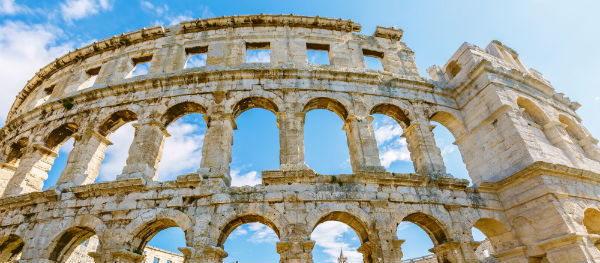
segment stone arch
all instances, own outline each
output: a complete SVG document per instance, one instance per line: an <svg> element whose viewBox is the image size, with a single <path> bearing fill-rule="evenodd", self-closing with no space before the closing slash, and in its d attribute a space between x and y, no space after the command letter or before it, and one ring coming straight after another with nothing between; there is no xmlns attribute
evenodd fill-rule
<svg viewBox="0 0 600 263"><path fill-rule="evenodd" d="M327 221L335 221L340 222L346 224L352 228L356 232L360 239L361 243L365 243L370 240L369 236L368 225L359 218L350 213L343 211L333 211L321 216L317 222L312 226L312 231L320 224Z"/></svg>
<svg viewBox="0 0 600 263"><path fill-rule="evenodd" d="M542 126L548 123L549 119L548 117L538 105L529 99L521 97L520 96L517 100L517 106L525 111L526 115L526 118L531 118L531 120L538 124Z"/></svg>
<svg viewBox="0 0 600 263"><path fill-rule="evenodd" d="M388 116L392 118L405 129L409 126L411 122L406 112L399 107L395 105L387 103L381 103L376 105L371 109L369 113L370 115L377 114L382 114Z"/></svg>
<svg viewBox="0 0 600 263"><path fill-rule="evenodd" d="M428 234L435 246L441 245L449 240L449 236L448 232L442 223L434 217L429 215L422 212L416 212L403 217L402 221L410 222L415 224L423 229Z"/></svg>
<svg viewBox="0 0 600 263"><path fill-rule="evenodd" d="M430 121L434 121L439 123L446 127L453 135L455 140L460 138L467 133L466 129L462 121L457 117L453 114L446 111L438 111L430 116Z"/></svg>
<svg viewBox="0 0 600 263"><path fill-rule="evenodd" d="M102 220L92 215L79 215L73 219L66 229L60 232L51 239L51 243L47 246L45 254L47 259L57 262L65 262L76 248L91 237L95 235L102 235L105 231L106 227Z"/></svg>
<svg viewBox="0 0 600 263"><path fill-rule="evenodd" d="M349 114L347 107L346 107L341 103L337 100L325 97L318 97L310 100L304 105L303 112L305 113L311 110L318 109L325 109L333 112L339 116L345 122Z"/></svg>
<svg viewBox="0 0 600 263"><path fill-rule="evenodd" d="M574 121L570 118L560 113L558 117L560 122L566 125L566 129L569 134L574 138L577 140L581 140L585 138L585 133L581 127Z"/></svg>
<svg viewBox="0 0 600 263"><path fill-rule="evenodd" d="M106 118L102 122L102 124L98 127L98 131L101 135L106 136L115 131L120 127L125 124L129 122L134 121L138 119L138 115L134 112L130 110L120 110L113 113Z"/></svg>
<svg viewBox="0 0 600 263"><path fill-rule="evenodd" d="M79 128L77 124L70 122L61 125L56 128L49 133L44 142L46 147L55 150L61 145L65 142L77 132Z"/></svg>
<svg viewBox="0 0 600 263"><path fill-rule="evenodd" d="M480 218L472 225L481 231L488 239L491 243L494 251L498 252L502 251L518 246L518 242L512 232L510 228L503 223L493 218Z"/></svg>
<svg viewBox="0 0 600 263"><path fill-rule="evenodd" d="M138 251L142 251L148 242L159 232L165 229L173 227L179 227L187 234L187 230L191 228L192 222L188 215L180 211L171 209L160 210L150 218L143 216L138 217L126 226L125 230L127 241L133 250Z"/></svg>
<svg viewBox="0 0 600 263"><path fill-rule="evenodd" d="M217 246L223 247L225 242L233 230L240 226L244 224L253 223L260 223L265 225L272 229L280 239L281 238L280 229L273 221L262 215L258 214L248 213L250 214L245 214L236 216L227 222L224 226L220 228L220 232L219 236L217 240Z"/></svg>
<svg viewBox="0 0 600 263"><path fill-rule="evenodd" d="M24 138L17 139L15 142L10 145L6 159L6 163L13 164L15 164L17 161L19 159L24 155L27 149L27 147L29 143L29 138L28 138L22 137Z"/></svg>
<svg viewBox="0 0 600 263"><path fill-rule="evenodd" d="M275 114L279 113L279 108L276 103L275 103L270 99L262 97L254 96L250 96L252 97L247 97L237 102L232 108L232 114L234 119L235 119L244 112L251 109L256 108L262 108L270 111Z"/></svg>
<svg viewBox="0 0 600 263"><path fill-rule="evenodd" d="M596 209L592 208L589 208L584 211L583 223L589 235L590 234L595 234L600 235L600 211Z"/></svg>
<svg viewBox="0 0 600 263"><path fill-rule="evenodd" d="M10 234L0 239L0 262L9 262L13 260L17 260L19 256L22 252L25 244L22 238L18 235Z"/></svg>
<svg viewBox="0 0 600 263"><path fill-rule="evenodd" d="M207 110L203 106L195 102L188 101L184 101L176 104L167 109L161 118L161 123L166 127L181 117L188 114L194 113L198 113L205 114Z"/></svg>

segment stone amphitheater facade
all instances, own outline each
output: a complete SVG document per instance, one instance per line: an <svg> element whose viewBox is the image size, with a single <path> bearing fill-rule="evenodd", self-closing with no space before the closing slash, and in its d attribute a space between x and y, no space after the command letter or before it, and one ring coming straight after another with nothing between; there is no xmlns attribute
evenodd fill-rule
<svg viewBox="0 0 600 263"><path fill-rule="evenodd" d="M429 67L430 80L419 76L412 51L401 41L402 30L378 26L372 36L358 34L362 26L349 20L287 15L250 15L196 20L169 27L151 27L109 38L66 54L41 69L19 93L0 132L0 261L65 262L81 242L95 235L100 240L96 251L88 254L97 262L141 262L146 244L161 229L178 226L185 232L186 246L180 249L187 263L219 263L227 254L222 247L229 234L242 223L259 222L271 227L278 236L277 250L283 263L313 262L311 233L318 223L333 220L348 224L359 236L364 262L401 262L403 240L398 240L395 229L404 220L421 226L431 237L438 262L477 262L471 228L477 227L489 238L498 262L600 262L600 150L595 139L583 126L575 111L580 105L557 92L538 71L525 67L515 51L495 40L484 49L465 42L444 66ZM261 186L230 187L229 167L236 116L249 109L259 107L275 112L280 133L280 169L263 172ZM304 162L303 127L305 112L315 109L330 109L344 121L353 174L335 176L315 174ZM175 181L157 182L157 167L169 123L188 113L203 113L208 124L198 172L180 175ZM386 114L402 126L416 173L412 174L387 173L380 163L371 114ZM125 123L136 121L134 137L124 169L115 181L94 183L111 133ZM444 125L452 133L474 184L447 175L440 150L434 142L431 120ZM40 191L59 148L68 138L75 138L74 148L55 188ZM245 63L246 50L254 48L270 48L270 63ZM307 64L307 48L328 51L330 65ZM188 54L207 53L205 67L184 68ZM363 56L381 58L384 71L366 69ZM128 77L136 65L143 62L152 63L146 76Z"/></svg>

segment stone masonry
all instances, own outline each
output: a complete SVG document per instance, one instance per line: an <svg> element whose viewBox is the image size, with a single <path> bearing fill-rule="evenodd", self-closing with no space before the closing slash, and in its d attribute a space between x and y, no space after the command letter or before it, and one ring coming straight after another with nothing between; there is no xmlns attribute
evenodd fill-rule
<svg viewBox="0 0 600 263"><path fill-rule="evenodd" d="M401 263L403 240L396 238L397 225L404 221L415 223L427 232L435 247L431 249L439 263L477 262L471 228L476 227L489 238L496 262L600 262L600 149L575 112L580 105L561 94L538 72L524 65L515 51L495 40L484 49L465 42L445 65L429 67L430 80L419 75L412 51L401 41L403 30L378 26L372 36L359 34L361 25L348 20L286 15L251 15L195 20L168 27L157 26L115 36L68 53L38 71L17 96L0 136L0 262L15 260L28 263L67 262L79 245L94 235L100 241L95 251L87 254L96 262L141 262L146 244L157 232L173 226L184 230L187 244L181 248L186 263L218 263L228 255L223 246L229 234L240 225L257 221L273 229L279 238L277 249L282 263L311 263L314 244L309 235L319 223L333 220L348 224L359 236L364 263ZM262 185L231 188L229 171L236 118L244 111L261 107L276 114L280 136L280 170L262 171ZM353 174L335 176L317 174L304 163L304 119L307 111L326 108L344 120ZM188 113L203 113L208 126L197 172L178 176L176 181L156 182L156 177L168 124ZM387 173L380 162L372 125L372 114L389 115L402 126L416 173L410 174ZM112 132L127 122L135 122L135 134L123 172L112 182L94 183ZM433 123L447 127L453 135L474 185L449 175L432 133ZM40 191L61 145L71 137L76 141L56 186ZM269 63L246 63L247 49L270 48ZM329 65L307 64L307 50L311 49L328 51ZM186 68L187 56L206 53L206 66ZM364 56L380 58L384 70L365 69ZM135 66L146 61L151 64L147 75L130 77Z"/></svg>

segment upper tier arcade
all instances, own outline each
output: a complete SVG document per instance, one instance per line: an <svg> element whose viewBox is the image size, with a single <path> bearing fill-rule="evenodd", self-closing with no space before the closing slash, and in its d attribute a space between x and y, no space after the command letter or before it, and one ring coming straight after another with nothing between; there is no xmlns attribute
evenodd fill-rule
<svg viewBox="0 0 600 263"><path fill-rule="evenodd" d="M309 236L318 224L333 220L348 224L359 236L364 263L397 263L402 259L401 240L395 235L399 222L413 222L425 230L435 244L432 250L439 262L474 262L476 246L470 231L475 226L489 238L499 262L600 262L600 196L600 147L575 112L580 105L554 90L549 81L535 70L526 67L514 50L495 40L484 49L465 42L444 66L429 67L430 80L419 76L413 53L401 40L402 30L378 26L372 36L359 35L360 24L347 20L287 15L252 15L215 18L185 22L175 26L146 28L100 41L64 55L40 70L18 95L0 132L0 262L21 258L22 262L64 262L85 239L96 234L100 243L91 256L97 262L140 262L145 245L161 229L178 226L186 233L186 246L180 249L188 263L220 263L227 254L222 246L230 233L241 224L259 222L273 229L278 236L277 249L283 263L311 263L314 243ZM230 169L233 138L237 116L252 108L262 108L275 113L279 130L280 168L262 172L262 185L231 187ZM344 123L353 174L333 176L316 174L304 161L304 124L306 112L316 109L332 110ZM157 182L157 171L169 125L179 118L190 113L203 113L207 125L197 172L179 175L175 181ZM402 127L415 174L389 173L381 163L372 123L374 114L388 115ZM135 122L135 133L125 165L114 181L95 183L112 132L128 122ZM441 151L435 144L432 121L445 126L452 133L473 184L447 174ZM42 192L42 186L62 144L72 137L75 143L56 185ZM246 55L257 49L270 50L267 62L251 62ZM328 64L309 64L308 51L324 52ZM366 69L365 57L381 60L382 70ZM196 55L204 56L204 64L191 66L187 59ZM147 72L135 73L146 64Z"/></svg>

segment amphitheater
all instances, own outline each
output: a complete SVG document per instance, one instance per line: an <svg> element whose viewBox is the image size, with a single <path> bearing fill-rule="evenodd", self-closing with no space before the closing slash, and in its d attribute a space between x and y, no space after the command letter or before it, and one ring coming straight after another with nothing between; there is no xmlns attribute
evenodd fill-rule
<svg viewBox="0 0 600 263"><path fill-rule="evenodd" d="M240 225L257 221L273 229L278 236L277 249L281 263L311 263L314 243L309 237L316 225L326 221L339 221L350 226L362 241L359 250L365 263L401 263L403 241L396 236L397 225L405 220L424 228L434 244L433 252L438 263L478 262L471 230L474 226L486 235L494 252L490 255L498 262L600 262L600 147L574 111L581 105L554 91L552 84L537 71L523 65L516 51L494 40L485 49L465 42L443 66L430 66L428 79L419 75L412 51L401 41L403 30L378 26L372 36L360 35L361 26L353 21L315 17L263 14L195 20L168 27L156 26L118 35L70 52L41 69L18 94L0 134L0 262L80 262L71 258L84 242L95 235L100 243L87 255L95 262L142 262L148 241L161 230L177 226L185 232L186 246L180 249L186 263L218 263L227 255L222 246L230 233ZM244 111L260 107L276 114L280 138L280 170L262 171L262 185L231 187L230 166L235 119ZM304 163L304 115L315 108L335 112L344 122L353 173L336 176L317 174ZM157 182L157 169L169 124L189 113L202 113L208 124L198 171L179 175L175 181ZM415 170L414 174L390 173L381 164L372 126L373 114L386 114L402 126ZM114 181L94 183L112 132L124 124L135 121L135 135L123 170ZM452 133L473 184L449 175L432 133L432 121L440 123ZM40 190L61 145L72 137L76 142L57 184L49 190ZM246 63L246 51L253 49L270 49L269 63ZM328 51L329 65L307 64L307 50ZM206 53L206 66L186 68L187 56ZM364 56L380 59L384 70L366 69ZM129 77L137 64L150 62L147 75Z"/></svg>

